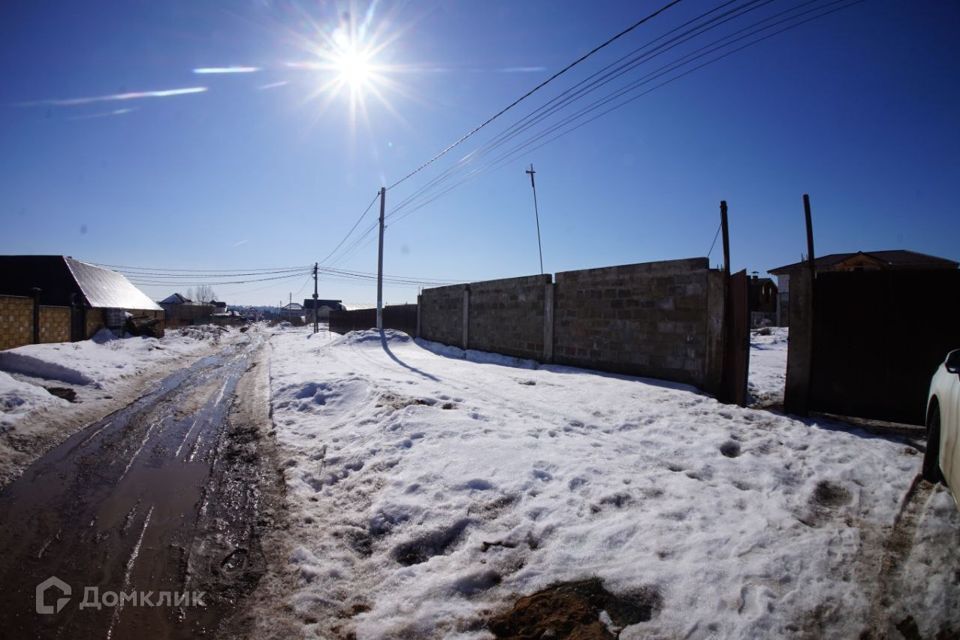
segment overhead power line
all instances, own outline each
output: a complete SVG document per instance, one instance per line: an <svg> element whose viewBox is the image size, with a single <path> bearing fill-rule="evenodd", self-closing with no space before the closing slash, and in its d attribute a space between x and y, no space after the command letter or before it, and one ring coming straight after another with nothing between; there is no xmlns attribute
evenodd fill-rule
<svg viewBox="0 0 960 640"><path fill-rule="evenodd" d="M519 120L496 136L482 147L470 153L392 208L394 214L402 209L423 192L448 178L450 174L464 165L482 157L567 105L590 92L591 87L595 90L602 79L604 84L623 73L612 74L618 71L631 68L651 57L652 52L639 56L637 54L646 50L659 41L685 28L738 1L728 0L718 6L708 10L623 55L565 90ZM717 28L718 24L710 25L724 18L745 10L750 11L760 0L752 0L744 5L737 7L699 25L660 45L658 50L697 30ZM763 0L764 5L774 0Z"/></svg>
<svg viewBox="0 0 960 640"><path fill-rule="evenodd" d="M296 273L262 278L242 280L230 280L215 282L206 281L186 282L180 281L156 280L145 277L139 278L131 277L131 282L138 285L145 286L170 286L174 287L193 286L201 286L205 285L214 286L220 286L282 280L300 277L308 271L301 271Z"/></svg>
<svg viewBox="0 0 960 640"><path fill-rule="evenodd" d="M680 2L683 0L672 0L650 14L642 18L592 49L528 91L485 121L468 132L403 177L387 187L389 191L415 175L438 160L535 93L562 75L566 73L593 55Z"/></svg>
<svg viewBox="0 0 960 640"><path fill-rule="evenodd" d="M396 207L391 214L394 223L406 217L459 186L479 176L502 166L519 155L539 148L653 91L737 52L789 30L862 2L866 0L835 0L797 13L797 11L819 0L808 0L788 9L762 19L748 26L728 34L673 61L664 65L557 122L484 165L474 168L461 180L433 195L419 194L421 202L413 204L409 199ZM734 44L784 24L786 26L719 55L667 79L644 92L626 98L586 120L585 116L647 84ZM796 20L812 13L816 14L801 20ZM407 211L397 216L405 206Z"/></svg>
<svg viewBox="0 0 960 640"><path fill-rule="evenodd" d="M222 276L228 274L238 274L245 275L251 273L279 273L296 271L309 268L309 265L285 267L247 268L223 269L195 268L151 267L140 267L125 265L115 265L100 263L90 263L97 266L129 272L160 273L158 274L177 273L219 274Z"/></svg>
<svg viewBox="0 0 960 640"><path fill-rule="evenodd" d="M356 229L357 227L370 210L379 197L379 190L378 192L364 210L351 228L347 233L327 256L322 260L320 260L320 264L324 264L333 256Z"/></svg>

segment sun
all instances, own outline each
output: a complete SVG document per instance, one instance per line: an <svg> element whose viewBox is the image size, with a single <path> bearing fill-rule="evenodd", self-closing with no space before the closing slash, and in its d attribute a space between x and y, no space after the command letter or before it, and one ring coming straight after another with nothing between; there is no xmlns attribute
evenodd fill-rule
<svg viewBox="0 0 960 640"><path fill-rule="evenodd" d="M373 83L376 71L371 53L360 50L354 46L350 46L334 54L331 61L339 84L349 87L352 92L358 92Z"/></svg>
<svg viewBox="0 0 960 640"><path fill-rule="evenodd" d="M400 117L391 103L390 96L404 93L395 78L403 70L392 61L392 46L400 36L402 29L388 29L390 21L385 19L375 25L373 12L374 2L358 21L356 12L344 12L333 26L315 22L310 32L298 36L298 44L310 56L307 60L287 62L287 66L314 74L314 81L303 102L314 104L314 119L318 120L332 105L339 103L346 112L352 128L361 123L368 127L372 108L385 110L394 116Z"/></svg>

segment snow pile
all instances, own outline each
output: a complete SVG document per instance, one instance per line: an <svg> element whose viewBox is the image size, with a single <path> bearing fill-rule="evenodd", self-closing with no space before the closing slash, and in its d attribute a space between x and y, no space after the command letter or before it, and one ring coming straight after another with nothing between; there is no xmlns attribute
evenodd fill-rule
<svg viewBox="0 0 960 640"><path fill-rule="evenodd" d="M89 340L71 343L55 343L28 345L0 352L0 372L5 372L0 380L0 391L5 399L0 404L0 413L6 413L5 421L10 422L14 417L24 415L28 408L57 404L63 402L37 385L52 382L102 389L118 380L139 375L151 367L169 362L186 355L197 353L209 345L205 338L211 334L184 335L171 331L163 339L147 338L132 338L118 339L107 330L102 330Z"/></svg>
<svg viewBox="0 0 960 640"><path fill-rule="evenodd" d="M0 432L31 411L43 406L52 405L67 406L67 401L53 395L41 387L15 379L6 373L0 372Z"/></svg>
<svg viewBox="0 0 960 640"><path fill-rule="evenodd" d="M772 327L751 331L748 391L753 405L768 406L782 403L786 378L786 371L789 329L785 327Z"/></svg>
<svg viewBox="0 0 960 640"><path fill-rule="evenodd" d="M675 385L548 366L526 370L438 355L412 340L362 331L325 343L307 339L307 330L274 335L271 381L273 411L292 508L290 568L299 580L289 603L303 622L305 636L410 637L491 637L484 622L522 596L561 581L599 578L612 593L646 593L653 605L649 619L627 627L619 637L856 637L871 620L886 536L921 461L915 450L859 432L850 433L757 410L736 408ZM924 591L926 580L937 580L940 602L957 602L960 588L951 577L960 557L954 534L952 542L928 536L916 548L943 561L890 584L891 596ZM912 612L924 634L945 622L960 626L960 610L932 605ZM929 511L937 531L960 527L957 510Z"/></svg>

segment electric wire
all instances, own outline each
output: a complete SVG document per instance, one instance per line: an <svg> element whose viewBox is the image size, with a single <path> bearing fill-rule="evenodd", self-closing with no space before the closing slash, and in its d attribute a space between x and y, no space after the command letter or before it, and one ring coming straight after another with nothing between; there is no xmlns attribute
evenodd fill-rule
<svg viewBox="0 0 960 640"><path fill-rule="evenodd" d="M249 273L273 273L290 272L305 269L310 265L301 266L258 268L216 269L154 267L137 267L125 265L115 265L100 263L89 263L97 266L119 270L125 272L137 272L165 274L181 273L222 274L243 273L243 275L249 275Z"/></svg>
<svg viewBox="0 0 960 640"><path fill-rule="evenodd" d="M327 256L318 262L321 264L325 264L340 248L355 230L360 223L380 196L379 191L377 194L364 210L351 228L347 233Z"/></svg>
<svg viewBox="0 0 960 640"><path fill-rule="evenodd" d="M802 3L786 10L765 18L749 26L735 32L722 37L701 48L689 53L681 58L660 67L655 71L644 76L639 80L634 82L591 104L561 121L552 125L532 138L529 138L519 146L515 147L509 152L499 157L486 166L473 170L466 180L461 181L458 185L468 181L480 173L485 173L490 169L495 168L501 160L506 161L525 150L529 150L529 145L534 144L538 140L592 111L617 98L624 94L652 81L659 77L695 60L708 55L712 51L704 51L713 45L715 50L720 49L757 32L770 28L775 25L797 17L802 14L795 16L791 16L774 24L768 25L739 38L734 37L748 29L756 27L777 17L796 10L819 0L807 0L807 2ZM592 121L598 119L595 117L579 125L560 135L554 136L549 142ZM686 72L653 88L656 89L690 72ZM391 212L391 216L399 213L399 206ZM828 6L845 0L835 0L835 2L823 6ZM604 115L615 109L610 109L599 115ZM824 7L817 7L805 13L823 8ZM433 196L425 205L437 198ZM453 189L446 189L440 194L448 192ZM534 149L539 148L544 145L537 145ZM707 64L704 64L696 68L701 68ZM629 100L622 103L625 104L633 100ZM719 58L708 63L716 62ZM642 94L640 95L646 95L649 91ZM797 23L796 26L803 23ZM719 43L720 46L714 46ZM618 105L616 108L623 105Z"/></svg>
<svg viewBox="0 0 960 640"><path fill-rule="evenodd" d="M613 36L566 66L521 96L479 125L449 145L434 156L386 188L390 190L409 179L432 164L529 97L559 77L609 45L677 4L683 0L672 0Z"/></svg>
<svg viewBox="0 0 960 640"><path fill-rule="evenodd" d="M706 11L609 63L597 71L576 83L528 114L500 133L482 147L468 154L393 208L394 213L404 208L408 202L433 185L446 179L449 174L461 166L487 154L519 134L542 121L565 106L615 79L640 64L658 55L657 48L662 53L672 49L695 36L709 31L734 18L774 1L770 0L753 0L713 18L682 33L642 56L638 54L672 34L738 1L730 0ZM686 36L686 40L678 41Z"/></svg>
<svg viewBox="0 0 960 640"><path fill-rule="evenodd" d="M845 2L847 0L837 0L758 28L743 34L746 30L769 21L773 18L790 12L817 0L810 0L787 10L766 18L715 41L661 67L657 70L593 103L527 140L483 166L473 169L463 180L424 200L398 216L399 211L395 208L390 215L395 223L434 201L455 188L503 165L520 153L537 149L651 92L704 67L786 31L865 1L857 0L823 11L822 9ZM623 101L589 119L567 129L532 147L536 142L580 118L639 87L723 48L779 25L817 11L821 12L809 18L796 22L691 68L641 93Z"/></svg>
<svg viewBox="0 0 960 640"><path fill-rule="evenodd" d="M245 280L231 280L216 282L203 281L191 282L173 282L162 280L152 280L144 278L131 278L130 281L135 284L143 286L221 286L235 284L245 284L259 282L282 280L303 275L304 271L298 272L300 273Z"/></svg>

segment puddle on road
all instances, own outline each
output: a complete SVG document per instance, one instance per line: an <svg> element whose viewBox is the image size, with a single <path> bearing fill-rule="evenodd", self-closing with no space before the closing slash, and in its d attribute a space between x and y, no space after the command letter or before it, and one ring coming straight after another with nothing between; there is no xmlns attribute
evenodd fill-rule
<svg viewBox="0 0 960 640"><path fill-rule="evenodd" d="M228 348L166 378L153 392L73 436L39 460L0 493L0 549L0 585L6 595L0 603L0 626L5 637L124 638L128 637L189 638L210 634L235 603L258 579L253 525L257 509L257 463L230 456L232 427L227 418L239 380L249 366L254 347L243 349ZM89 587L100 593L153 592L146 602L157 604L160 592L205 591L204 606L146 606L127 600L117 606L80 608ZM54 575L71 587L70 599L58 614L37 614L35 586ZM62 595L55 587L47 594L46 603L53 605Z"/></svg>

